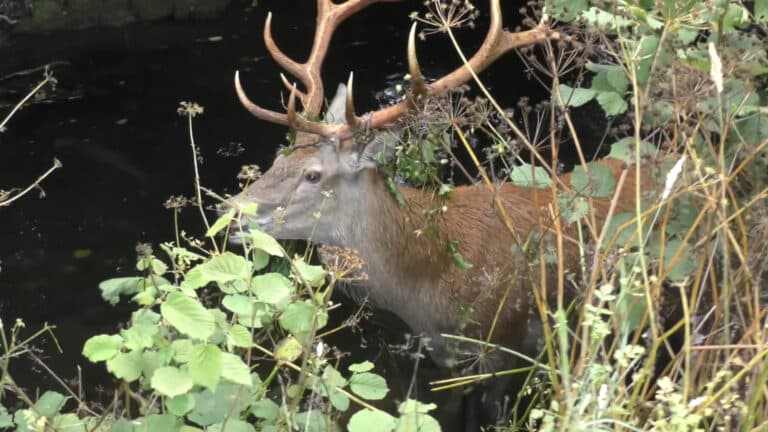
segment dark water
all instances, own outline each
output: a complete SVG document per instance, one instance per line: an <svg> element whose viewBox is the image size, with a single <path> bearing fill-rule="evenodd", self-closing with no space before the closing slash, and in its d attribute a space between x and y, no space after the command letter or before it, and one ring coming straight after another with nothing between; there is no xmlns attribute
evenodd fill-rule
<svg viewBox="0 0 768 432"><path fill-rule="evenodd" d="M249 95L260 103L277 109L280 105L278 68L265 53L261 34L265 12L272 9L275 38L287 53L303 58L309 46L314 22L314 8L299 10L292 1L261 1L254 11L246 14L243 3L234 5L222 19L206 22L170 22L15 38L13 46L0 50L0 102L3 115L42 75L38 72L2 79L11 73L55 62L53 70L59 82L55 91L48 91L44 102L31 104L16 115L0 138L0 188L24 187L49 167L55 156L65 164L43 183L44 198L36 191L0 212L0 316L5 324L22 317L31 332L46 322L57 325L56 333L64 352L57 353L49 337L36 344L52 369L66 379L76 376L76 365L84 365L86 390L110 381L101 367L90 367L80 353L83 342L90 335L114 331L128 316L130 305L111 307L102 301L97 286L102 279L134 274L134 247L137 242L159 243L173 238L172 214L162 204L170 195L193 195L193 172L185 119L175 113L180 101L197 101L206 111L194 121L196 139L202 155L201 175L203 184L221 194L235 191L237 169L246 162L268 167L285 129L255 120L240 107L232 88L233 71L240 68ZM421 7L421 2L376 5L350 19L338 30L324 67L326 87L332 89L354 69L356 101L360 112L378 107L373 94L387 86L387 78L405 72L404 59L409 12ZM487 78L508 105L522 95L541 92L533 81L525 80L520 61L513 55L501 60ZM433 38L420 45L421 62L428 74L440 75L459 63L445 39ZM51 379L23 358L16 365L17 377L27 388L57 388ZM377 356L382 345L402 340L377 340L379 325L366 326L368 347L363 356ZM187 209L182 217L183 229L198 235L202 232L198 212ZM360 336L347 333L333 341L348 350L357 348ZM480 30L466 38L468 50L479 44ZM408 380L393 389L396 397L404 398ZM376 314L372 321L389 325L390 316ZM517 16L516 8L508 7L507 16ZM486 15L477 22L484 30Z"/></svg>

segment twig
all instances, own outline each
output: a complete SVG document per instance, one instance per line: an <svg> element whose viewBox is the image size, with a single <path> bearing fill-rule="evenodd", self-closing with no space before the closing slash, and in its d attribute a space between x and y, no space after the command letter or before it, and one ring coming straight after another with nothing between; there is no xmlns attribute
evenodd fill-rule
<svg viewBox="0 0 768 432"><path fill-rule="evenodd" d="M61 162L56 158L54 158L53 165L34 182L21 192L10 198L6 197L0 197L0 207L8 206L13 202L30 192L33 188L39 187L40 183L47 177L55 170L63 166Z"/></svg>

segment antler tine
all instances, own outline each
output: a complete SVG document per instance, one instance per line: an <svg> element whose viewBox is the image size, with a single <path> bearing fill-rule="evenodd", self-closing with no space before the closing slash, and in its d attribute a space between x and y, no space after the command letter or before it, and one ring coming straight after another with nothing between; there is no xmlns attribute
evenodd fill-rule
<svg viewBox="0 0 768 432"><path fill-rule="evenodd" d="M345 114L347 125L353 129L357 127L360 122L356 115L353 100L353 74L351 71L350 74L347 85L346 101L345 108Z"/></svg>
<svg viewBox="0 0 768 432"><path fill-rule="evenodd" d="M427 89L426 84L420 69L416 52L415 41L415 37L417 24L414 22L409 32L407 56L408 66L411 77L411 92L414 99L427 94Z"/></svg>
<svg viewBox="0 0 768 432"><path fill-rule="evenodd" d="M499 0L490 0L491 8L491 20L488 33L483 43L476 53L468 61L469 69L465 64L430 84L423 83L423 78L419 78L426 89L425 95L437 95L467 82L472 78L472 73L480 73L497 59L510 50L554 39L560 39L560 34L543 25L530 30L515 33L507 31L502 28L502 14ZM399 103L374 112L370 113L370 128L381 128L389 126L406 114L414 102L407 99ZM413 28L409 40L409 66L411 75L415 77L414 71L419 68L415 53L415 28Z"/></svg>
<svg viewBox="0 0 768 432"><path fill-rule="evenodd" d="M242 87L239 76L239 71L235 72L234 82L236 93L242 105L254 116L260 119L273 123L290 126L287 115L283 113L279 113L274 111L262 108L251 101L245 93Z"/></svg>
<svg viewBox="0 0 768 432"><path fill-rule="evenodd" d="M401 0L350 0L336 5L330 0L318 0L316 26L312 49L306 62L300 63L287 56L275 43L271 30L272 14L268 14L265 24L264 37L266 48L277 63L301 81L305 88L304 92L295 88L295 84L289 83L287 78L281 75L282 82L291 92L289 106L293 100L292 110L284 114L265 109L253 103L246 95L242 88L239 78L239 73L235 73L235 85L237 94L244 107L256 117L270 122L289 126L299 131L327 136L335 134L339 126L307 121L304 116L318 116L324 101L324 94L320 71L333 33L340 23L350 16L373 3L403 1ZM296 114L295 99L297 93L304 107L303 115Z"/></svg>

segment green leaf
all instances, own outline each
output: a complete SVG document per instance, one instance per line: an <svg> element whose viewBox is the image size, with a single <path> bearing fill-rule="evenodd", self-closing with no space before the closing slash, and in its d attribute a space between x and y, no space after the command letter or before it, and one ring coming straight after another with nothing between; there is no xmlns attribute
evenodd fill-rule
<svg viewBox="0 0 768 432"><path fill-rule="evenodd" d="M178 368L169 366L156 369L151 380L151 387L164 396L173 397L186 393L192 389L193 385L193 379L187 372Z"/></svg>
<svg viewBox="0 0 768 432"><path fill-rule="evenodd" d="M214 424L210 426L206 429L206 432L255 432L254 427L250 424L246 422L239 419L227 419L226 422Z"/></svg>
<svg viewBox="0 0 768 432"><path fill-rule="evenodd" d="M252 403L250 408L251 412L255 417L260 418L267 420L274 420L278 418L279 414L280 406L276 404L276 403L269 399L262 399Z"/></svg>
<svg viewBox="0 0 768 432"><path fill-rule="evenodd" d="M252 339L251 332L247 328L243 326L238 324L234 324L227 332L227 342L232 345L238 347L245 348L249 348L255 345Z"/></svg>
<svg viewBox="0 0 768 432"><path fill-rule="evenodd" d="M634 164L636 160L635 156L636 154L635 141L635 137L625 137L616 142L611 145L608 157L618 159L624 162L628 165ZM645 141L640 141L638 151L641 159L653 156L656 152L656 148L651 144Z"/></svg>
<svg viewBox="0 0 768 432"><path fill-rule="evenodd" d="M91 427L91 431L94 418L92 417L85 417L84 419L80 419L77 414L70 413L56 415L50 423L50 427L57 432L89 432L89 429L85 426Z"/></svg>
<svg viewBox="0 0 768 432"><path fill-rule="evenodd" d="M183 416L193 409L195 405L195 398L190 394L186 393L174 397L165 399L165 405L169 412L174 415L179 417Z"/></svg>
<svg viewBox="0 0 768 432"><path fill-rule="evenodd" d="M295 335L311 331L314 318L318 311L316 307L310 301L297 301L288 305L280 316L279 321L280 325L286 330Z"/></svg>
<svg viewBox="0 0 768 432"><path fill-rule="evenodd" d="M638 85L644 86L649 78L650 68L660 42L659 36L643 36L640 41L636 53L637 57L636 60L638 64L636 74ZM663 62L659 62L659 66L663 66Z"/></svg>
<svg viewBox="0 0 768 432"><path fill-rule="evenodd" d="M348 425L349 432L388 432L393 431L397 423L397 419L386 412L380 411L374 411L366 408L355 413L350 419Z"/></svg>
<svg viewBox="0 0 768 432"><path fill-rule="evenodd" d="M181 364L189 362L192 356L193 350L195 346L191 340L187 339L176 339L171 344L171 349L173 353L173 357L174 361Z"/></svg>
<svg viewBox="0 0 768 432"><path fill-rule="evenodd" d="M151 414L143 419L143 424L137 425L133 430L151 432L179 432L182 425L182 420L170 414Z"/></svg>
<svg viewBox="0 0 768 432"><path fill-rule="evenodd" d="M271 236L257 229L251 229L248 234L254 248L265 252L270 255L282 257L284 256L283 249L277 241Z"/></svg>
<svg viewBox="0 0 768 432"><path fill-rule="evenodd" d="M583 219L589 212L589 206L588 202L584 197L566 193L558 195L558 203L562 217L565 221L566 225L570 225Z"/></svg>
<svg viewBox="0 0 768 432"><path fill-rule="evenodd" d="M628 109L628 105L621 95L615 92L599 92L596 98L598 102L608 116L615 116L623 113Z"/></svg>
<svg viewBox="0 0 768 432"><path fill-rule="evenodd" d="M10 428L14 426L13 420L13 416L9 413L7 407L0 405L0 428Z"/></svg>
<svg viewBox="0 0 768 432"><path fill-rule="evenodd" d="M122 277L120 278L114 278L103 281L98 285L103 299L113 305L117 304L120 299L120 295L131 295L138 292L138 284L144 277Z"/></svg>
<svg viewBox="0 0 768 432"><path fill-rule="evenodd" d="M559 89L562 100L567 106L576 107L582 106L592 100L595 96L597 92L591 89L579 88L573 88L564 84L560 84Z"/></svg>
<svg viewBox="0 0 768 432"><path fill-rule="evenodd" d="M246 279L250 277L252 272L252 263L243 257L230 252L226 252L215 256L208 261L197 266L204 280L221 284L241 279Z"/></svg>
<svg viewBox="0 0 768 432"><path fill-rule="evenodd" d="M550 14L559 20L565 22L570 22L574 20L588 9L589 4L588 0L546 0L545 6L549 9Z"/></svg>
<svg viewBox="0 0 768 432"><path fill-rule="evenodd" d="M400 404L398 408L398 412L402 414L425 414L436 409L437 405L433 403L426 404L413 399L409 399Z"/></svg>
<svg viewBox="0 0 768 432"><path fill-rule="evenodd" d="M673 281L678 282L684 281L688 277L692 275L696 269L696 264L694 260L689 246L678 239L667 240L664 252L664 268L666 271L666 278ZM680 254L674 266L670 267L674 255L678 253L678 249Z"/></svg>
<svg viewBox="0 0 768 432"><path fill-rule="evenodd" d="M222 305L227 309L234 313L247 317L251 317L254 312L254 299L248 296L240 294L231 294L229 295L225 295L222 301Z"/></svg>
<svg viewBox="0 0 768 432"><path fill-rule="evenodd" d="M640 324L647 308L646 296L641 292L632 292L632 286L622 286L621 290L615 304L614 310L615 315L619 321L625 328L629 332L635 331Z"/></svg>
<svg viewBox="0 0 768 432"><path fill-rule="evenodd" d="M144 351L142 354L142 363L143 375L148 378L152 377L157 369L169 365L174 354L172 349L169 347L165 347L155 351Z"/></svg>
<svg viewBox="0 0 768 432"><path fill-rule="evenodd" d="M222 367L221 374L222 378L226 379L234 383L242 385L246 387L251 387L252 383L250 371L249 367L245 363L239 356L229 353L221 353L221 363Z"/></svg>
<svg viewBox="0 0 768 432"><path fill-rule="evenodd" d="M69 397L65 396L62 394L52 391L47 391L34 403L34 410L40 415L50 419L60 412Z"/></svg>
<svg viewBox="0 0 768 432"><path fill-rule="evenodd" d="M187 415L187 419L201 426L208 426L213 424L222 422L227 418L238 418L242 410L248 407L250 390L242 386L223 381L217 386L215 391L207 389L194 395L195 399L195 408Z"/></svg>
<svg viewBox="0 0 768 432"><path fill-rule="evenodd" d="M758 23L767 24L768 22L768 0L754 0L754 14L755 18Z"/></svg>
<svg viewBox="0 0 768 432"><path fill-rule="evenodd" d="M295 419L296 424L299 426L299 430L303 432L331 432L333 429L331 421L319 410L312 410L303 412L296 414Z"/></svg>
<svg viewBox="0 0 768 432"><path fill-rule="evenodd" d="M120 352L124 338L118 335L110 335L102 334L90 338L85 342L82 354L92 362L104 361L112 358Z"/></svg>
<svg viewBox="0 0 768 432"><path fill-rule="evenodd" d="M585 20L589 27L597 27L611 33L615 33L616 29L624 28L632 26L635 23L631 20L619 15L615 15L596 7L592 7L581 13L580 16Z"/></svg>
<svg viewBox="0 0 768 432"><path fill-rule="evenodd" d="M301 258L294 258L293 264L301 279L305 281L314 287L322 286L325 281L327 272L320 266L306 264Z"/></svg>
<svg viewBox="0 0 768 432"><path fill-rule="evenodd" d="M601 245L601 249L605 249L606 245L613 240L610 247L621 247L628 246L630 247L638 243L638 239L634 238L631 244L627 245L628 241L635 236L637 229L635 223L629 223L626 227L619 231L619 228L635 218L635 213L631 212L624 212L614 215L611 219L606 232L605 243ZM612 239L616 236L615 240Z"/></svg>
<svg viewBox="0 0 768 432"><path fill-rule="evenodd" d="M201 344L193 347L191 355L188 364L188 370L195 383L204 387L214 389L218 383L222 373L222 352L216 345L210 344Z"/></svg>
<svg viewBox="0 0 768 432"><path fill-rule="evenodd" d="M215 330L215 323L213 315L197 300L178 292L170 293L161 306L161 313L164 319L180 332L191 337L203 340L207 339L212 335Z"/></svg>
<svg viewBox="0 0 768 432"><path fill-rule="evenodd" d="M252 255L253 271L259 271L265 268L269 263L270 255L262 250L258 249L252 250Z"/></svg>
<svg viewBox="0 0 768 432"><path fill-rule="evenodd" d="M587 174L585 167L580 165L575 168L569 181L577 193L583 194L594 197L609 197L613 195L615 188L615 180L610 169L596 162L591 162L586 164L589 174Z"/></svg>
<svg viewBox="0 0 768 432"><path fill-rule="evenodd" d="M513 166L510 176L511 183L524 187L546 188L551 186L551 177L545 168L537 166L535 167L528 163L524 163L518 166Z"/></svg>
<svg viewBox="0 0 768 432"><path fill-rule="evenodd" d="M360 363L356 363L349 365L348 369L350 372L354 372L358 373L365 372L372 370L374 368L374 364L371 362L366 360Z"/></svg>
<svg viewBox="0 0 768 432"><path fill-rule="evenodd" d="M300 342L294 336L288 336L279 343L278 344L275 350L275 360L286 362L291 362L297 359L303 353L303 348Z"/></svg>
<svg viewBox="0 0 768 432"><path fill-rule="evenodd" d="M426 413L436 408L436 404L426 404L413 400L407 400L398 407L401 417L398 419L396 432L416 431L415 430L426 432L440 432L440 424L432 417Z"/></svg>
<svg viewBox="0 0 768 432"><path fill-rule="evenodd" d="M349 381L350 387L354 393L368 400L380 400L385 397L389 390L384 378L376 374L368 372L354 374Z"/></svg>
<svg viewBox="0 0 768 432"><path fill-rule="evenodd" d="M323 396L328 396L331 403L335 408L341 411L345 411L349 408L350 400L344 393L340 392L337 388L342 388L347 385L347 380L332 366L328 365L324 370L322 375L320 378L321 384L317 389L318 393Z"/></svg>
<svg viewBox="0 0 768 432"><path fill-rule="evenodd" d="M294 289L293 283L286 277L279 273L266 273L252 278L250 290L259 300L269 304L276 305L284 304L288 302L293 293Z"/></svg>
<svg viewBox="0 0 768 432"><path fill-rule="evenodd" d="M151 347L154 341L153 338L159 333L159 328L157 324L138 324L134 323L131 327L122 331L121 334L124 339L125 347L131 350L138 350Z"/></svg>
<svg viewBox="0 0 768 432"><path fill-rule="evenodd" d="M232 208L218 218L210 227L205 234L206 237L213 237L222 230L228 227L233 219L236 212L234 208Z"/></svg>
<svg viewBox="0 0 768 432"><path fill-rule="evenodd" d="M115 376L128 382L132 382L136 380L141 376L143 369L143 365L142 350L135 350L127 353L120 353L113 358L106 361L107 370Z"/></svg>

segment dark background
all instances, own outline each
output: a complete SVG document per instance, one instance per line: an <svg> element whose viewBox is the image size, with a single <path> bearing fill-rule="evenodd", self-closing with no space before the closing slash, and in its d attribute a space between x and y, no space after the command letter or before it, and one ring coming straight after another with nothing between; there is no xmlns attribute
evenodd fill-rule
<svg viewBox="0 0 768 432"><path fill-rule="evenodd" d="M95 334L116 332L119 322L127 320L131 305L110 306L101 299L97 285L104 279L135 274L135 244L141 242L159 243L173 239L172 212L162 207L169 195L193 196L193 168L185 118L175 113L180 101L194 101L205 107L205 113L194 120L195 137L204 161L200 167L203 185L221 194L237 190L236 174L242 164L255 163L266 169L279 145L284 142L285 128L253 119L239 104L232 88L233 72L239 68L248 94L258 103L274 109L280 109L279 67L266 54L261 34L267 11L272 11L275 41L289 54L303 60L308 52L314 28L314 1L260 1L254 10L246 12L247 2L235 2L223 17L212 21L136 24L117 29L94 29L37 36L13 36L10 46L0 49L0 112L3 116L42 76L42 71L16 76L8 75L52 63L58 86L19 112L0 136L0 188L26 187L58 157L64 165L43 183L44 198L36 191L0 211L0 315L7 329L17 317L26 321L29 334L46 322L54 324L64 353L59 355L48 337L36 344L48 364L64 378L76 377L76 365L85 366L84 380L87 389L110 381L102 365L92 367L80 354L84 340ZM355 99L360 113L379 107L375 95L406 72L405 53L410 11L424 11L421 2L413 2L376 4L349 19L337 31L323 69L327 93L355 71ZM544 97L547 93L525 74L523 64L514 53L498 61L483 77L503 105L513 106L521 96ZM434 36L418 44L421 64L427 76L437 77L461 64L446 37ZM23 358L12 364L13 375L29 388L56 389L56 384L28 360ZM482 11L475 31L458 31L467 54L479 45L487 27L487 3L475 2ZM367 356L376 356L385 343L399 343L403 340L375 341L379 325L393 318L376 313L368 332ZM192 235L201 236L203 230L196 209L186 209L181 224ZM517 2L505 2L505 24L512 28L521 22ZM334 342L356 350L359 336L346 333ZM404 388L394 388L395 397L404 398ZM76 251L91 251L88 257L76 258Z"/></svg>

